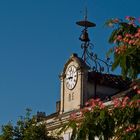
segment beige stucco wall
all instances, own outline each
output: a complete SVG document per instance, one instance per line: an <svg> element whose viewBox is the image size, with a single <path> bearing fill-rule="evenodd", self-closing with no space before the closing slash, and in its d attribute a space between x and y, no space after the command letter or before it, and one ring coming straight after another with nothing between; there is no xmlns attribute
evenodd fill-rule
<svg viewBox="0 0 140 140"><path fill-rule="evenodd" d="M77 82L74 88L75 89L70 90L67 88L65 82L66 84L66 78L64 78L64 79L63 83L64 82L63 88L64 96L63 94L64 100L64 105L63 103L64 107L64 112L67 112L75 109L79 109L80 108L81 96L81 71L79 70L77 70L78 76ZM67 67L67 68L72 65L73 65L78 69L79 66L78 65L75 61L72 61ZM69 100L69 96L73 96L73 100ZM67 71L67 70L66 68L65 75Z"/></svg>

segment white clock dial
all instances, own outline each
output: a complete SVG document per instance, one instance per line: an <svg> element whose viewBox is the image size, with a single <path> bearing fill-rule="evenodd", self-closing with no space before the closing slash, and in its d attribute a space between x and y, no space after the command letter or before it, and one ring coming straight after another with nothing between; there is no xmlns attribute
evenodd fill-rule
<svg viewBox="0 0 140 140"><path fill-rule="evenodd" d="M74 88L77 82L77 78L78 74L77 76L77 71L75 66L71 65L72 66L68 67L68 69L66 73L66 87L71 90Z"/></svg>

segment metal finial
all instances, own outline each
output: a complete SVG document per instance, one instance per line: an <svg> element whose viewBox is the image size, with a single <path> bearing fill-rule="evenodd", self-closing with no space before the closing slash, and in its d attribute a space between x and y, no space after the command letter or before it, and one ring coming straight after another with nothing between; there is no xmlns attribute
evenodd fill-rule
<svg viewBox="0 0 140 140"><path fill-rule="evenodd" d="M80 21L77 21L76 24L80 26L85 27L87 29L89 27L95 27L96 25L96 24L91 22L87 20L88 16L87 17L88 12L87 11L87 6L85 9L84 20Z"/></svg>
<svg viewBox="0 0 140 140"><path fill-rule="evenodd" d="M86 22L87 20L87 7L85 7L85 13L84 18Z"/></svg>

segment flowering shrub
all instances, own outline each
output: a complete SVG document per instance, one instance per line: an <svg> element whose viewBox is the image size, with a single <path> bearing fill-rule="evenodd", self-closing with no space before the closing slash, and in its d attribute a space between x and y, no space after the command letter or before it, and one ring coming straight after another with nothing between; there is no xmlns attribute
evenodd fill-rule
<svg viewBox="0 0 140 140"><path fill-rule="evenodd" d="M122 75L125 77L128 76L131 78L136 78L140 72L140 33L140 27L139 25L140 19L137 19L133 17L127 16L125 19L125 21L123 21L119 19L112 19L107 21L106 24L107 25L110 27L115 28L112 33L109 39L109 42L115 45L114 46L114 47L110 49L109 53L107 54L113 53L114 55L114 62L112 66L112 70L113 70L117 67L120 66L122 71Z"/></svg>
<svg viewBox="0 0 140 140"><path fill-rule="evenodd" d="M140 139L140 95L138 94L132 99L131 99L127 96L123 98L115 98L111 101L109 105L105 105L100 99L92 99L85 103L85 108L82 109L78 112L72 113L70 119L70 123L69 121L68 127L72 127L73 131L73 133L71 139L72 140L76 139L77 140L84 140L87 138L90 140L94 140L95 137L98 137L100 139L109 140L110 138L116 140L126 140L130 139L131 140L135 140Z"/></svg>

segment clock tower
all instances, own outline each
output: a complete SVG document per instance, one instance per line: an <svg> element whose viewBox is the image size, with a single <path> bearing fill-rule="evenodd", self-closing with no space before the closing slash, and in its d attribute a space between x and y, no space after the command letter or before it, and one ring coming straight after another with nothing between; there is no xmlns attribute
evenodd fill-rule
<svg viewBox="0 0 140 140"><path fill-rule="evenodd" d="M129 80L123 80L122 76L111 75L113 74L108 74L109 70L109 65L107 60L107 62L99 58L98 57L91 49L93 45L90 41L88 34L88 30L86 30L90 27L95 27L96 25L94 23L87 21L87 16L85 16L85 20L76 22L76 24L84 28L79 38L82 43L81 46L82 50L83 48L83 53L81 57L79 57L76 53L72 54L64 66L63 70L60 76L61 90L60 95L61 93L60 99L61 100L56 103L56 112L49 115L45 117L45 121L47 128L50 132L53 132L52 135L58 133L58 130L60 133L60 128L62 128L62 124L64 124L68 122L70 117L71 112L79 112L79 109L83 108L86 102L91 99L95 99L100 98L103 102L107 102L117 95L121 92L125 91L125 89L127 89L131 83ZM71 135L72 131L71 129L67 129L66 131L61 134L61 135L64 139L65 140L70 140ZM105 73L105 69L106 67L106 71Z"/></svg>
<svg viewBox="0 0 140 140"><path fill-rule="evenodd" d="M79 109L83 106L84 100L84 89L87 79L88 75L87 77L89 67L84 63L83 59L79 58L77 54L72 54L71 56L64 66L64 68L62 74L60 75L61 85L61 103L60 112L61 114L67 112L74 110Z"/></svg>

